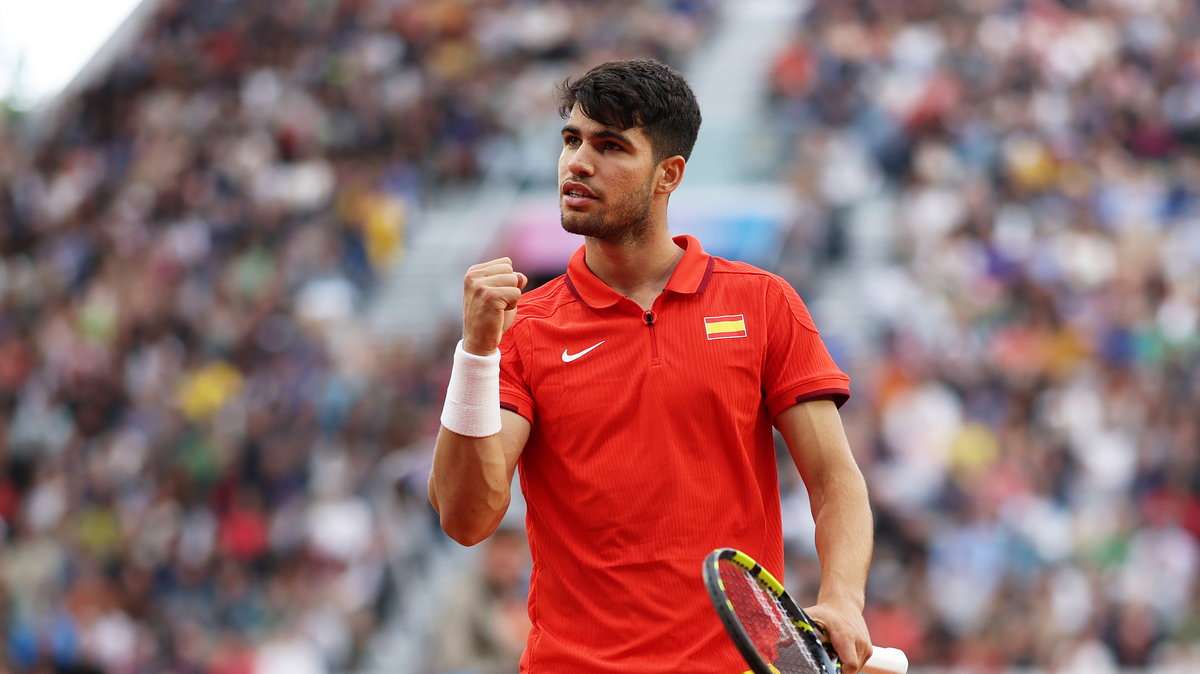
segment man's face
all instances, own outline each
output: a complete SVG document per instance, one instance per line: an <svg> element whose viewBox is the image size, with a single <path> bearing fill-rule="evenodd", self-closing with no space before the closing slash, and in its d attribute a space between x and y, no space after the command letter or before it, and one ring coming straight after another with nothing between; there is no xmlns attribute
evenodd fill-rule
<svg viewBox="0 0 1200 674"><path fill-rule="evenodd" d="M640 240L648 227L654 180L657 166L649 139L641 128L620 130L605 126L587 117L576 104L562 130L562 151L558 162L561 220L563 228L568 232L615 242Z"/></svg>

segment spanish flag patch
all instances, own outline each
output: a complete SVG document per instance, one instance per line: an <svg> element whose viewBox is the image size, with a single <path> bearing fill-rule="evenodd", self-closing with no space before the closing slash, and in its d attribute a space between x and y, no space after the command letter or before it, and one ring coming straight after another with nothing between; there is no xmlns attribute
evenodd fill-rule
<svg viewBox="0 0 1200 674"><path fill-rule="evenodd" d="M744 314L704 317L706 336L708 340L736 338L742 338L747 336Z"/></svg>

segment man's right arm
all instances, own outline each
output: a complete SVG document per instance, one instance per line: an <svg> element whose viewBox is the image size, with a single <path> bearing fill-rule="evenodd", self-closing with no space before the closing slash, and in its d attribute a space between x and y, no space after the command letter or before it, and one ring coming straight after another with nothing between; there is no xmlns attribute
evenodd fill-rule
<svg viewBox="0 0 1200 674"><path fill-rule="evenodd" d="M461 435L442 427L438 434L429 486L430 502L439 515L442 528L452 538L463 545L472 546L484 540L494 532L507 510L510 500L510 486L517 462L530 433L530 423L523 417L507 410L501 410L502 429L498 434L480 438Z"/></svg>
<svg viewBox="0 0 1200 674"><path fill-rule="evenodd" d="M429 500L438 513L443 530L461 544L470 546L484 540L495 530L506 511L510 500L510 486L518 458L530 434L530 424L524 417L499 407L499 346L503 333L515 323L517 302L528 280L525 275L514 271L510 258L500 258L469 267L464 279L463 308L463 340L456 349L455 362L435 449L433 468L429 483Z"/></svg>

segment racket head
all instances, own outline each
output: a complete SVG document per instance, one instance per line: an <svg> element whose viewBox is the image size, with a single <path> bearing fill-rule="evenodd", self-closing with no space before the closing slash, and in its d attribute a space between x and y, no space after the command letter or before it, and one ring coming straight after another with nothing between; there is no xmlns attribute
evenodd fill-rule
<svg viewBox="0 0 1200 674"><path fill-rule="evenodd" d="M726 631L754 674L839 674L842 667L823 642L821 629L795 602L773 575L745 553L730 547L713 550L706 558L703 567L703 578L711 601Z"/></svg>

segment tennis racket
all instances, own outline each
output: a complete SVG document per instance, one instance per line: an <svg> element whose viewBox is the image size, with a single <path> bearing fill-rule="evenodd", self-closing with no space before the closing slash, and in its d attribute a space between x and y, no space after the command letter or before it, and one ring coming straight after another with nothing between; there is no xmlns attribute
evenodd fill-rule
<svg viewBox="0 0 1200 674"><path fill-rule="evenodd" d="M835 652L825 639L823 631L795 602L776 579L749 556L738 550L722 548L709 553L704 563L703 575L709 596L727 632L754 674L839 674L842 668ZM874 652L861 671L867 674L906 674L908 667L907 656L898 649L874 647Z"/></svg>

